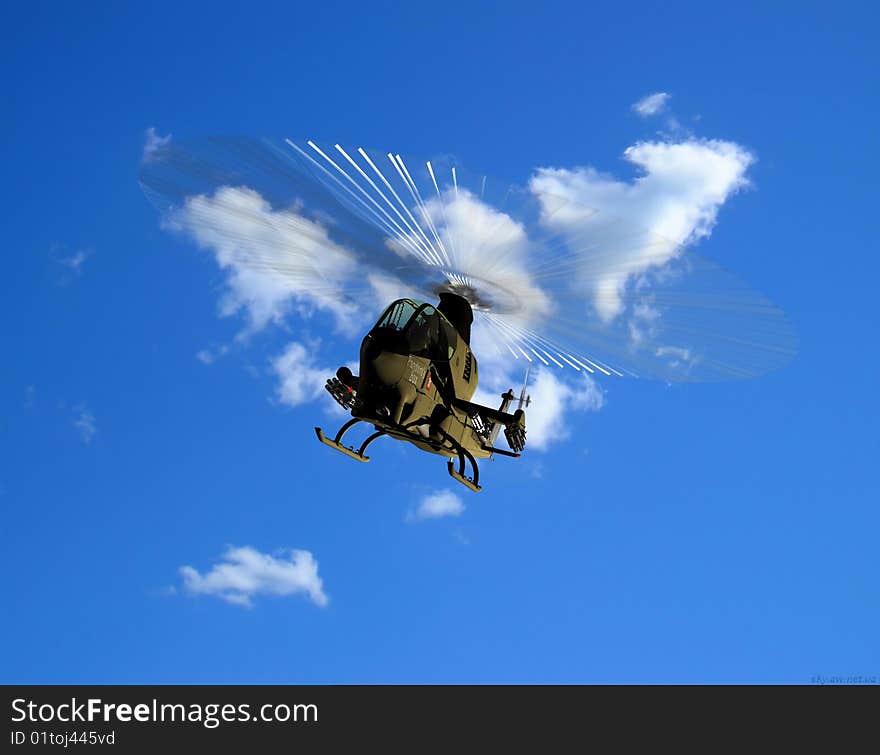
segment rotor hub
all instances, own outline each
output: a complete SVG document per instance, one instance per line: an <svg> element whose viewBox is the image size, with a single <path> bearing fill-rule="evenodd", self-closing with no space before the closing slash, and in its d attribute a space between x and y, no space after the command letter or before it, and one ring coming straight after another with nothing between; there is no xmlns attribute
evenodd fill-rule
<svg viewBox="0 0 880 755"><path fill-rule="evenodd" d="M494 282L473 275L447 272L447 279L433 288L433 292L437 295L441 293L451 293L461 297L468 301L474 311L498 314L512 314L518 312L521 308L521 304L517 296L512 292Z"/></svg>

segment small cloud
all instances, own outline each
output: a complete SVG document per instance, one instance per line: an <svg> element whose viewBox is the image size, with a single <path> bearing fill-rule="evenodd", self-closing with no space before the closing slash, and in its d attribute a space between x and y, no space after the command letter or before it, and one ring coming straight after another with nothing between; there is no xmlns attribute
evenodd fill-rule
<svg viewBox="0 0 880 755"><path fill-rule="evenodd" d="M170 143L173 135L160 136L154 127L149 127L145 132L145 140L142 159L147 162L157 150Z"/></svg>
<svg viewBox="0 0 880 755"><path fill-rule="evenodd" d="M315 365L314 350L298 342L290 342L281 353L272 360L272 369L278 380L276 392L278 400L283 404L294 407L315 399L323 394L327 378L335 374L336 370Z"/></svg>
<svg viewBox="0 0 880 755"><path fill-rule="evenodd" d="M74 409L75 416L73 422L74 426L79 432L82 440L86 445L90 444L97 431L94 415L84 406L80 405Z"/></svg>
<svg viewBox="0 0 880 755"><path fill-rule="evenodd" d="M24 402L24 409L30 409L34 407L36 399L36 391L34 385L29 385L25 387Z"/></svg>
<svg viewBox="0 0 880 755"><path fill-rule="evenodd" d="M655 349L655 356L668 358L669 366L673 368L688 367L692 366L695 360L694 356L689 349L673 346L661 346Z"/></svg>
<svg viewBox="0 0 880 755"><path fill-rule="evenodd" d="M665 92L657 92L647 96L632 105L631 109L641 118L648 118L658 116L663 116L663 127L657 132L660 137L667 141L677 141L694 138L692 132L685 126L680 121L668 106L671 95Z"/></svg>
<svg viewBox="0 0 880 755"><path fill-rule="evenodd" d="M66 285L82 274L84 264L93 254L92 249L83 249L71 250L63 244L56 243L50 247L50 257L55 265L57 281L60 285Z"/></svg>
<svg viewBox="0 0 880 755"><path fill-rule="evenodd" d="M640 117L645 118L656 115L664 110L670 97L669 93L663 92L658 92L646 96L635 103L631 107Z"/></svg>
<svg viewBox="0 0 880 755"><path fill-rule="evenodd" d="M223 356L228 352L229 348L227 345L223 345L215 349L203 349L196 353L196 359L206 365L210 365Z"/></svg>
<svg viewBox="0 0 880 755"><path fill-rule="evenodd" d="M462 531L458 529L454 531L453 535L455 539L460 545L465 546L470 546L471 542L470 538Z"/></svg>
<svg viewBox="0 0 880 755"><path fill-rule="evenodd" d="M284 596L304 593L318 606L325 607L329 601L318 573L318 563L310 551L293 549L287 552L288 558L278 557L263 553L249 546L237 547L229 546L223 554L223 559L203 575L191 566L182 566L179 571L183 579L183 588L193 595L212 595L232 604L250 607L254 596L261 594Z"/></svg>
<svg viewBox="0 0 880 755"><path fill-rule="evenodd" d="M465 506L459 497L451 491L445 490L431 494L425 497L414 510L409 511L406 516L406 521L411 522L421 521L449 516L459 516L465 511Z"/></svg>
<svg viewBox="0 0 880 755"><path fill-rule="evenodd" d="M80 250L67 257L61 258L60 262L65 267L74 275L79 275L81 272L83 264L87 258L92 255L90 251Z"/></svg>
<svg viewBox="0 0 880 755"><path fill-rule="evenodd" d="M538 369L529 390L532 401L526 412L527 448L538 451L544 451L553 444L567 439L570 435L568 420L573 411L598 412L604 405L604 395L596 380L584 374L578 374L567 380L548 369ZM543 468L536 466L532 472L539 479L543 472Z"/></svg>

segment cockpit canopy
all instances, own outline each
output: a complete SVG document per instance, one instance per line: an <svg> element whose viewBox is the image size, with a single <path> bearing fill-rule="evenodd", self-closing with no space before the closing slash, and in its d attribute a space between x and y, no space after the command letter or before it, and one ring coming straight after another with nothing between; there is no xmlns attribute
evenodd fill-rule
<svg viewBox="0 0 880 755"><path fill-rule="evenodd" d="M441 312L431 305L410 299L401 299L394 302L387 308L370 333L388 336L394 333L398 348L407 353L437 361L447 361L452 358L458 338L456 330Z"/></svg>

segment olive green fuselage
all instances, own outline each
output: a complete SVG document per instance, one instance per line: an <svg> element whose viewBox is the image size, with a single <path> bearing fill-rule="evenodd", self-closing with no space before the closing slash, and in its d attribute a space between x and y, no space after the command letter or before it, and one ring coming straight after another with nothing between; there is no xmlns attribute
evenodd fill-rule
<svg viewBox="0 0 880 755"><path fill-rule="evenodd" d="M447 457L457 456L456 449L445 441L447 435L477 458L486 458L492 454L483 448L484 441L476 432L473 419L464 411L452 405L455 398L468 401L473 397L478 381L477 362L469 346L458 338L449 361L433 361L429 358L382 349L376 342L376 334L365 337L361 350L358 402L351 414L387 431L389 435L412 443L423 450Z"/></svg>
<svg viewBox="0 0 880 755"><path fill-rule="evenodd" d="M506 412L514 398L512 390L502 395L502 405L498 410L471 402L478 384L478 365L469 344L473 315L470 304L460 296L445 291L437 308L411 299L400 299L390 305L364 339L360 351L360 376L354 376L348 367L340 367L335 377L328 379L326 389L341 406L351 410L352 418L342 426L332 440L318 427L314 428L319 441L360 462L369 462L366 449L378 438L385 436L406 441L425 451L448 458L447 469L451 477L477 493L480 489L477 459L500 455L518 458L525 445L524 388L519 407L512 415ZM375 430L356 448L342 443L345 433L360 422L371 424ZM502 426L511 451L503 450L493 444ZM466 474L469 463L473 476Z"/></svg>

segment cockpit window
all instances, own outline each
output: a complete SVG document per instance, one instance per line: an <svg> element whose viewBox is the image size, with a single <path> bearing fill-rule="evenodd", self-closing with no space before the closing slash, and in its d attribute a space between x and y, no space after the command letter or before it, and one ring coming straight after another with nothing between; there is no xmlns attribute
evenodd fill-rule
<svg viewBox="0 0 880 755"><path fill-rule="evenodd" d="M406 328L405 335L411 353L416 356L429 357L434 357L435 348L439 337L438 332L439 320L435 309L429 305L423 305L412 318Z"/></svg>
<svg viewBox="0 0 880 755"><path fill-rule="evenodd" d="M407 353L437 361L447 361L452 358L457 338L456 331L444 316L435 307L406 299L395 302L388 308L376 325L374 329L389 329L401 334Z"/></svg>
<svg viewBox="0 0 880 755"><path fill-rule="evenodd" d="M406 299L399 300L390 305L386 311L377 323L375 328L389 328L398 331L402 331L406 326L410 319L417 309L417 303L411 300Z"/></svg>
<svg viewBox="0 0 880 755"><path fill-rule="evenodd" d="M456 337L454 329L442 314L432 306L427 304L419 308L408 325L404 334L413 355L429 358L436 361L448 361L453 356Z"/></svg>

